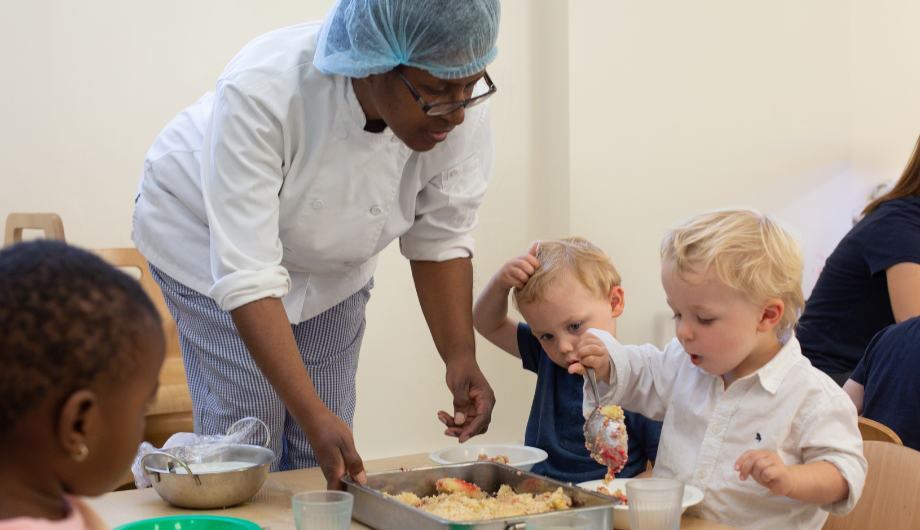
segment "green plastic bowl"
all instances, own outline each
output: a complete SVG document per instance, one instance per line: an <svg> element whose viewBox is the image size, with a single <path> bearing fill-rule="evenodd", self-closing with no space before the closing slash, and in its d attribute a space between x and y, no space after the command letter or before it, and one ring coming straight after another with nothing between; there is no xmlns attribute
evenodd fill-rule
<svg viewBox="0 0 920 530"><path fill-rule="evenodd" d="M117 527L113 530L262 530L259 525L250 521L228 517L203 515L197 516L189 515L154 518L128 523Z"/></svg>

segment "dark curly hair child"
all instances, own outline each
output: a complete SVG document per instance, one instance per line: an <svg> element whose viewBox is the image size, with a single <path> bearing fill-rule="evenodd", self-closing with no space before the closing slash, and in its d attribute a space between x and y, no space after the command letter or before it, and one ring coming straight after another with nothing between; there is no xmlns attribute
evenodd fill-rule
<svg viewBox="0 0 920 530"><path fill-rule="evenodd" d="M112 489L128 469L143 437L145 408L154 397L165 348L158 312L137 282L90 253L59 242L41 241L17 244L0 252L0 454L0 530L49 527L65 529L99 528L100 520L77 496L96 496Z"/></svg>

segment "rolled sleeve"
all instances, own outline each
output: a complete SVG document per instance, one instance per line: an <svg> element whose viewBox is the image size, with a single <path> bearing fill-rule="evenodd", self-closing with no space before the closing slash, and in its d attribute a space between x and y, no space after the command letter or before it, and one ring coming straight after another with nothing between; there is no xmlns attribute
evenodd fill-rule
<svg viewBox="0 0 920 530"><path fill-rule="evenodd" d="M610 360L612 377L609 387L599 381L598 386L602 405L617 405L656 421L662 421L674 388L674 383L680 370L680 361L683 351L678 342L672 341L663 352L651 345L635 346L623 346L608 332L592 328L588 331L600 339L607 348ZM590 387L586 380L584 389L583 412L586 417L596 408Z"/></svg>
<svg viewBox="0 0 920 530"><path fill-rule="evenodd" d="M231 80L218 84L211 119L205 133L201 163L202 189L211 237L210 253L211 271L215 282L209 293L223 310L229 311L255 300L270 297L281 298L289 292L291 283L287 270L280 265L283 255L279 234L279 192L283 183L282 166L283 136L278 121Z"/></svg>
<svg viewBox="0 0 920 530"><path fill-rule="evenodd" d="M448 168L433 177L419 193L416 202L415 219L410 229L400 237L400 248L403 255L410 260L436 261L472 257L474 250L474 241L470 233L478 223L477 212L490 182L494 163L494 142L487 107L482 114L477 129L470 139L469 155L458 164Z"/></svg>
<svg viewBox="0 0 920 530"><path fill-rule="evenodd" d="M831 504L822 505L821 508L837 516L844 516L854 508L862 493L869 465L863 454L863 441L858 429L856 409L846 394L835 396L820 407L804 422L805 427L800 442L803 452L803 462L828 461L838 469L849 486L849 492L846 498Z"/></svg>

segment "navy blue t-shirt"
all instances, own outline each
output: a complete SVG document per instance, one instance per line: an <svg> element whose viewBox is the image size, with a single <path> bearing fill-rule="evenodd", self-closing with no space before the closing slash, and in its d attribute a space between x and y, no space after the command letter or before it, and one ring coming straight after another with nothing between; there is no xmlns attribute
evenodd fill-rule
<svg viewBox="0 0 920 530"><path fill-rule="evenodd" d="M585 421L582 411L583 389L583 376L570 374L550 359L528 325L520 323L517 330L518 346L524 368L537 374L537 384L525 435L525 445L541 448L548 453L548 459L535 465L532 471L561 481L577 483L604 478L607 468L594 460L585 446L583 427ZM628 440L628 460L622 471L616 476L625 478L632 477L646 470L647 462L656 458L662 422L652 421L639 414L624 411Z"/></svg>
<svg viewBox="0 0 920 530"><path fill-rule="evenodd" d="M885 270L892 266L904 262L920 263L920 197L914 196L890 200L882 203L857 224L841 241L827 260L796 329L796 334L805 356L809 358L815 367L827 373L844 373L852 371L863 356L868 344L879 331L895 323L890 301Z"/></svg>
<svg viewBox="0 0 920 530"><path fill-rule="evenodd" d="M905 446L920 450L920 365L920 317L915 317L887 328L873 338L864 356L850 378L865 387L863 402L863 416L883 424L892 429L901 439Z"/></svg>

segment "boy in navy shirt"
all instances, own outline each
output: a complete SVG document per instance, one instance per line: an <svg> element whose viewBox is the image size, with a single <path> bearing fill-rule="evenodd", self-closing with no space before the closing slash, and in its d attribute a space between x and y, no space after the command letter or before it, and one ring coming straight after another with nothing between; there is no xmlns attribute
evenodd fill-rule
<svg viewBox="0 0 920 530"><path fill-rule="evenodd" d="M604 478L607 468L594 460L584 445L582 403L584 378L568 372L568 367L578 361L574 348L582 333L591 328L603 329L616 336L616 319L623 311L625 300L618 273L608 257L597 247L581 238L535 242L529 252L507 262L493 277L480 295L474 307L474 326L481 335L508 353L522 359L524 368L538 375L534 399L525 435L525 444L546 450L548 459L534 466L533 472L559 480L575 483ZM645 471L647 462L655 459L662 424L626 411L629 461L617 477L632 477ZM513 288L515 304L527 323L520 323L508 317L508 294Z"/></svg>
<svg viewBox="0 0 920 530"><path fill-rule="evenodd" d="M920 415L920 323L920 317L915 317L881 330L871 341L864 356L842 389L854 400L858 413L865 417L877 421L890 428L899 436L905 446L920 450L920 425L917 420Z"/></svg>

